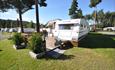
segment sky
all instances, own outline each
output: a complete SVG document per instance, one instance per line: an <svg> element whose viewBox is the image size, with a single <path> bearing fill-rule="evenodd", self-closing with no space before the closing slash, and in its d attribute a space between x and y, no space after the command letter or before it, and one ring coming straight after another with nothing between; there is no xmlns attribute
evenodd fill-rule
<svg viewBox="0 0 115 70"><path fill-rule="evenodd" d="M50 20L56 19L60 18L58 19L64 19L62 20L66 19L70 19L70 16L68 14L69 10L68 9L70 8L72 0L46 0L47 6L48 7L39 7L39 15L40 23L45 24ZM106 12L108 11L112 12L115 12L115 0L102 0L102 1L101 3L97 5L97 10L103 9L105 13ZM89 6L90 0L78 0L78 7L82 9L83 15L89 14L93 12L94 10L94 8L90 8ZM8 10L8 12L2 13L0 11L0 19L8 19L17 20L18 16L18 15L15 10ZM35 9L34 9L30 10L23 14L22 17L24 21L29 21L29 22L31 21L36 22ZM32 7L34 8L34 6Z"/></svg>

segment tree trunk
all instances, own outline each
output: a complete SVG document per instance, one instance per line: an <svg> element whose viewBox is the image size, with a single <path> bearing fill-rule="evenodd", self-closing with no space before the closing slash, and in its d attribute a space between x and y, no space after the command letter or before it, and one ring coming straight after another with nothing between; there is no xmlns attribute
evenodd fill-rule
<svg viewBox="0 0 115 70"><path fill-rule="evenodd" d="M19 20L17 18L17 22L16 27L19 27Z"/></svg>
<svg viewBox="0 0 115 70"><path fill-rule="evenodd" d="M20 22L21 32L23 33L24 32L23 28L22 19L22 14L20 8L19 10L19 16Z"/></svg>
<svg viewBox="0 0 115 70"><path fill-rule="evenodd" d="M39 9L38 4L38 0L35 0L35 4L36 12L36 31L39 32L40 32L40 29L39 24L40 26L39 21L39 11L38 13Z"/></svg>
<svg viewBox="0 0 115 70"><path fill-rule="evenodd" d="M94 27L94 31L96 31L96 27L97 19L97 7L95 7L95 22Z"/></svg>

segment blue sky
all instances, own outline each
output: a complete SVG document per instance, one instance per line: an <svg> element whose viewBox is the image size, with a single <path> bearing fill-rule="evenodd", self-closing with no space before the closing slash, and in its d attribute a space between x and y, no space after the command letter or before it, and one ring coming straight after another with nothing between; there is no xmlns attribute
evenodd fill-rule
<svg viewBox="0 0 115 70"><path fill-rule="evenodd" d="M43 7L39 8L39 10L40 22L44 24L48 21L54 19L60 18L61 19L70 19L69 15L68 14L68 9L70 8L72 0L48 0L46 1L48 5L46 6L48 7ZM103 9L104 11L105 12L110 11L114 12L113 11L115 12L115 0L102 0L102 2L98 5L97 6L97 10ZM84 16L85 15L91 13L93 13L91 12L95 9L93 8L89 8L89 6L90 0L78 0L78 4L79 8L81 8ZM16 20L18 18L18 14L14 11L16 10L9 10L8 12L4 13L0 13L0 19L11 19ZM31 10L30 10L23 14L23 20L27 21L31 21L31 20L35 22L36 18L35 20L35 9L33 9ZM32 7L34 8L34 6Z"/></svg>

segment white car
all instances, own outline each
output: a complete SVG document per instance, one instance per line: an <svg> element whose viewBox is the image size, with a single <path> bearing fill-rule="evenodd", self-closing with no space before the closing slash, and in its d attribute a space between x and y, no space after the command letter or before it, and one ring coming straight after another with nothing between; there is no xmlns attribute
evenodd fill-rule
<svg viewBox="0 0 115 70"><path fill-rule="evenodd" d="M1 28L1 32L4 32L4 28Z"/></svg>
<svg viewBox="0 0 115 70"><path fill-rule="evenodd" d="M13 28L9 29L9 32L17 32L17 29L16 28Z"/></svg>
<svg viewBox="0 0 115 70"><path fill-rule="evenodd" d="M106 27L102 29L105 31L115 31L115 27Z"/></svg>

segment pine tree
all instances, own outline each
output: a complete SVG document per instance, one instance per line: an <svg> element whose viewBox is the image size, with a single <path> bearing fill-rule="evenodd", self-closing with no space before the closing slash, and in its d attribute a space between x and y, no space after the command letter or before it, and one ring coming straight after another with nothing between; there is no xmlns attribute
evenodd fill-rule
<svg viewBox="0 0 115 70"><path fill-rule="evenodd" d="M72 19L78 18L82 18L82 10L78 8L78 4L77 0L73 0L72 3L72 4L69 10L69 14Z"/></svg>

